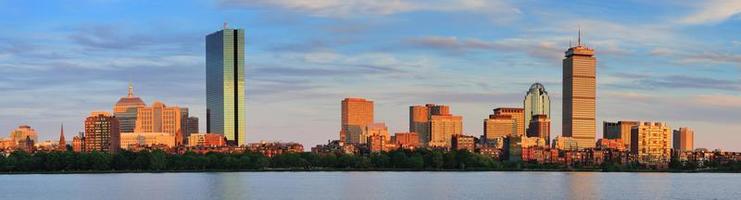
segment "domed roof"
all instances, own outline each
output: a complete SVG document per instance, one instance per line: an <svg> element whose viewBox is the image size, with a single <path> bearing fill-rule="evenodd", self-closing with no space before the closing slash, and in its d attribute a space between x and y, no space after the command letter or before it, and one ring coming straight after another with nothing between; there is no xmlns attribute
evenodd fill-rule
<svg viewBox="0 0 741 200"><path fill-rule="evenodd" d="M115 105L114 108L114 112L126 112L127 109L133 107L145 107L146 105L143 100L142 100L138 97L134 96L133 91L133 87L134 86L130 85L129 86L128 96L122 97L119 100Z"/></svg>
<svg viewBox="0 0 741 200"><path fill-rule="evenodd" d="M544 87L541 83L537 83L537 82L533 84L532 84L529 90L533 92L535 92L536 91L541 93L542 94L547 94L547 92Z"/></svg>

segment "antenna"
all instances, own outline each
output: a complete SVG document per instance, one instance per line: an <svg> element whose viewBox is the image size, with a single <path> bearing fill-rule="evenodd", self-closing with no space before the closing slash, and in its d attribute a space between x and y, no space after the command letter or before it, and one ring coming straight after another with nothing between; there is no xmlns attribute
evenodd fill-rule
<svg viewBox="0 0 741 200"><path fill-rule="evenodd" d="M580 25L578 28L578 37L577 46L581 46L581 36Z"/></svg>
<svg viewBox="0 0 741 200"><path fill-rule="evenodd" d="M223 24L223 29L227 29L228 27L228 23L225 21Z"/></svg>

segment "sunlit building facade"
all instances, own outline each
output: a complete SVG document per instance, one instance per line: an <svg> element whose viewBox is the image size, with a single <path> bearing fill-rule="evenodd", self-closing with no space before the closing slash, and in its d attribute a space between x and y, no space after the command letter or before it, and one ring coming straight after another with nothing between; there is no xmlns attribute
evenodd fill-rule
<svg viewBox="0 0 741 200"><path fill-rule="evenodd" d="M341 103L341 120L340 141L341 141L347 144L360 144L363 140L363 133L366 126L374 122L374 105L372 101L361 98L344 98Z"/></svg>
<svg viewBox="0 0 741 200"><path fill-rule="evenodd" d="M114 106L113 111L114 116L118 119L120 124L119 131L123 133L124 132L134 132L135 126L136 126L137 112L138 108L145 107L146 105L140 98L134 95L133 85L129 84L128 91L128 95L120 98L118 102Z"/></svg>
<svg viewBox="0 0 741 200"><path fill-rule="evenodd" d="M85 152L99 151L100 152L109 152L114 153L120 151L120 137L119 122L116 117L107 112L93 112L85 121L85 127L84 146Z"/></svg>
<svg viewBox="0 0 741 200"><path fill-rule="evenodd" d="M533 137L540 138L544 140L546 145L550 145L550 128L551 122L547 115L534 115L527 130L527 137Z"/></svg>
<svg viewBox="0 0 741 200"><path fill-rule="evenodd" d="M638 161L643 164L656 165L667 164L671 156L671 128L666 123L660 122L644 122L632 128L632 137L631 135L632 142L631 151L638 156Z"/></svg>
<svg viewBox="0 0 741 200"><path fill-rule="evenodd" d="M409 121L409 132L413 132L418 134L420 142L425 145L426 145L430 142L432 137L431 133L430 120L433 115L450 115L450 110L449 106L443 105L429 104L424 105L418 105L410 106Z"/></svg>
<svg viewBox="0 0 741 200"><path fill-rule="evenodd" d="M497 108L493 110L495 116L511 116L511 117L514 121L513 125L515 130L514 135L521 136L525 135L525 118L524 109L522 108Z"/></svg>
<svg viewBox="0 0 741 200"><path fill-rule="evenodd" d="M245 75L244 30L224 27L224 29L213 33L206 36L206 74L207 108L206 112L207 118L207 132L212 133L216 133L224 135L230 145L246 145L245 91Z"/></svg>
<svg viewBox="0 0 741 200"><path fill-rule="evenodd" d="M575 140L580 148L591 148L595 147L596 130L596 67L597 60L594 56L594 50L582 45L579 37L579 41L575 47L570 47L566 52L563 61L563 103L562 134L566 137L571 137Z"/></svg>
<svg viewBox="0 0 741 200"><path fill-rule="evenodd" d="M166 106L164 103L157 101L150 107L142 107L138 108L137 114L136 127L134 132L139 133L167 133L173 135L176 139L176 145L180 145L183 144L183 129L182 131L184 118L183 109L177 106L171 107Z"/></svg>
<svg viewBox="0 0 741 200"><path fill-rule="evenodd" d="M121 149L128 149L131 147L149 147L157 145L160 145L168 147L175 147L176 144L175 137L173 134L161 132L137 132L133 133L121 133L121 139L120 145Z"/></svg>
<svg viewBox="0 0 741 200"><path fill-rule="evenodd" d="M682 127L677 130L673 130L673 149L676 151L681 152L692 151L694 147L694 130L690 128L684 127Z"/></svg>
<svg viewBox="0 0 741 200"><path fill-rule="evenodd" d="M509 115L493 115L493 114L489 116L489 118L484 120L484 135L486 140L494 140L492 139L508 136L512 136L516 135L516 129L515 120Z"/></svg>
<svg viewBox="0 0 741 200"><path fill-rule="evenodd" d="M631 140L632 142L631 135L633 126L637 126L641 123L637 121L619 121L617 122L603 122L603 138L608 139L621 139L626 149L631 149Z"/></svg>
<svg viewBox="0 0 741 200"><path fill-rule="evenodd" d="M28 125L20 125L19 127L10 132L10 139L16 144L20 144L26 142L27 137L35 142L38 142L38 134L36 130L32 128Z"/></svg>
<svg viewBox="0 0 741 200"><path fill-rule="evenodd" d="M524 119L525 131L527 132L530 126L530 122L534 115L542 115L551 116L550 103L550 98L547 92L542 84L538 83L533 83L526 94L523 104L524 112Z"/></svg>
<svg viewBox="0 0 741 200"><path fill-rule="evenodd" d="M433 147L451 148L451 140L454 135L461 135L463 130L462 116L456 116L448 114L449 115L432 115L430 119L430 140L427 146Z"/></svg>

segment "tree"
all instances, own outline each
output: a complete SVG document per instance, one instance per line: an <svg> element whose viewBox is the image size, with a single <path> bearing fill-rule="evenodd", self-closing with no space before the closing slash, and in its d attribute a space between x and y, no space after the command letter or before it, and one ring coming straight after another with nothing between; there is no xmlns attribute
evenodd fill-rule
<svg viewBox="0 0 741 200"><path fill-rule="evenodd" d="M158 149L151 152L151 154L149 164L149 169L157 171L161 170L166 169L167 165L166 167L167 162L165 152L162 152L164 151Z"/></svg>

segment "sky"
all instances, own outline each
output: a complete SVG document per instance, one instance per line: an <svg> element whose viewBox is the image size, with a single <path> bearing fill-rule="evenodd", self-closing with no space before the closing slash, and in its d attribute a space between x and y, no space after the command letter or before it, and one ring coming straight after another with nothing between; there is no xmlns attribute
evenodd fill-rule
<svg viewBox="0 0 741 200"><path fill-rule="evenodd" d="M226 22L230 28L243 28L246 32L246 110L248 142L269 141L300 142L307 148L338 138L340 126L340 101L346 97L363 97L375 101L375 121L387 123L390 133L408 131L408 106L430 103L450 105L452 113L463 116L465 134L477 136L482 135L483 121L496 107L520 107L529 85L541 82L552 97L552 138L561 134L562 60L570 43L577 40L577 30L581 28L583 44L596 50L598 94L597 105L598 139L602 136L602 121L631 120L667 122L672 128L689 127L695 129L695 146L741 152L741 1L726 0L684 1L661 0L649 1L629 0L625 1L443 0L228 0L215 1L81 0L38 1L5 0L0 3L0 74L0 137L5 137L20 124L27 124L38 130L40 140L57 140L62 122L67 136L82 131L84 118L92 111L110 111L119 98L126 95L128 84L133 83L135 94L149 104L159 100L169 106L189 107L191 114L200 118L201 131L205 131L205 35L220 30Z"/></svg>

